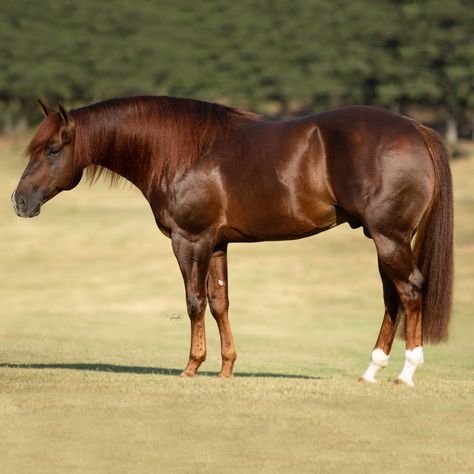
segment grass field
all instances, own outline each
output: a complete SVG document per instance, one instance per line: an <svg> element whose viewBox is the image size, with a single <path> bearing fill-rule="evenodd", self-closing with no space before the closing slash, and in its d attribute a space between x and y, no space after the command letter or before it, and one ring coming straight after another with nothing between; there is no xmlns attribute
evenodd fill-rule
<svg viewBox="0 0 474 474"><path fill-rule="evenodd" d="M47 204L38 218L26 220L15 217L9 199L26 162L20 158L25 141L0 141L0 473L331 473L474 473L474 158L453 163L456 206L456 286L453 322L450 343L425 349L425 366L418 371L414 390L391 383L403 364L403 344L396 342L389 367L379 374L379 385L369 386L355 383L365 368L382 319L383 305L373 243L346 225L316 237L298 241L231 246L229 252L231 320L238 351L235 378L225 381L214 376L220 368L218 333L212 318L207 317L208 357L198 378L183 381L177 375L187 362L189 335L182 280L168 240L156 228L147 204L137 191L127 186L111 189L100 183L90 187L85 183ZM172 314L185 316L181 319L169 319Z"/></svg>

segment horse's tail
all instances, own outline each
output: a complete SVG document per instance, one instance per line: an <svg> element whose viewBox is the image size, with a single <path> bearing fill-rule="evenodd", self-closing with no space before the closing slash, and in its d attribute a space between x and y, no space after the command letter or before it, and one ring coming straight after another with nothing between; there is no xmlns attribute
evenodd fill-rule
<svg viewBox="0 0 474 474"><path fill-rule="evenodd" d="M416 127L423 139L431 157L435 174L434 193L433 199L417 231L414 247L415 260L425 279L422 290L423 301L422 314L423 341L435 344L448 339L448 329L452 307L453 287L453 202L452 179L449 164L449 153L442 140L436 132L416 122Z"/></svg>

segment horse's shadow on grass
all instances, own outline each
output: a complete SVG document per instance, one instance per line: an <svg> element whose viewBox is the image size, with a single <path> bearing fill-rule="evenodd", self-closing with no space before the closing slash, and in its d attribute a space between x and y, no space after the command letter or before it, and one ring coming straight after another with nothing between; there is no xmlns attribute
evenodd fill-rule
<svg viewBox="0 0 474 474"><path fill-rule="evenodd" d="M181 374L182 370L171 368L132 366L127 366L111 364L97 363L55 363L33 364L23 364L1 363L0 368L27 369L58 369L87 371L116 373L135 374L144 375L155 374L159 375L176 376ZM248 377L299 379L311 379L315 380L323 378L314 376L304 375L279 373L261 372L236 372L233 377ZM200 371L197 375L202 376L216 377L219 373L210 371Z"/></svg>

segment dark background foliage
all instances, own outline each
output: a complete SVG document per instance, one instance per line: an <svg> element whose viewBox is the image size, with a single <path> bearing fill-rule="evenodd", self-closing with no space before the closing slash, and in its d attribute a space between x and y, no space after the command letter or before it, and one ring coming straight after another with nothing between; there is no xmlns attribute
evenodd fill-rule
<svg viewBox="0 0 474 474"><path fill-rule="evenodd" d="M440 127L452 143L460 133L467 136L474 134L474 5L472 0L221 0L192 2L188 0L111 0L107 1L81 0L3 0L0 4L0 127L6 131L39 121L36 99L41 96L51 102L60 100L70 107L117 96L149 94L192 97L238 105L274 117L288 117L352 103L376 104L416 116Z"/></svg>

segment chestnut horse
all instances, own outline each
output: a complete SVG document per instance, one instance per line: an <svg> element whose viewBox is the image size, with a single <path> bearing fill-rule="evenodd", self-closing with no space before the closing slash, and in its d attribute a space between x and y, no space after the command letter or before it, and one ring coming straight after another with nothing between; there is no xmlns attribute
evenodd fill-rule
<svg viewBox="0 0 474 474"><path fill-rule="evenodd" d="M207 299L220 333L222 361L221 376L232 376L236 353L228 317L228 286L226 252L229 243L296 239L316 234L346 222L353 228L362 226L365 234L375 242L386 313L367 369L360 380L374 383L377 371L386 365L399 321L404 317L405 364L396 382L412 386L415 369L423 362L423 342L437 343L447 338L452 299L453 267L453 197L448 153L437 133L413 120L382 109L364 106L346 107L290 121L270 122L234 108L196 100L167 97L132 97L106 101L68 111L60 105L58 113L41 103L45 117L28 148L30 160L12 197L14 208L19 216L32 217L39 214L41 205L63 190L70 190L78 184L85 168L93 178L105 170L113 178L124 177L138 187L149 202L160 230L169 237L183 277L191 326L191 344L188 364L181 375L193 377L206 356L206 344L204 316Z"/></svg>

